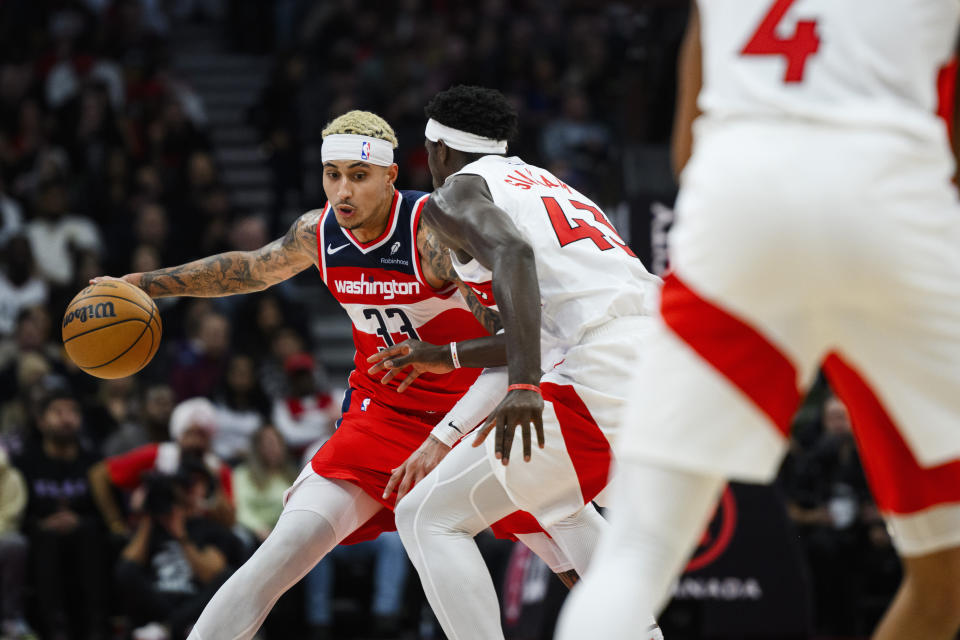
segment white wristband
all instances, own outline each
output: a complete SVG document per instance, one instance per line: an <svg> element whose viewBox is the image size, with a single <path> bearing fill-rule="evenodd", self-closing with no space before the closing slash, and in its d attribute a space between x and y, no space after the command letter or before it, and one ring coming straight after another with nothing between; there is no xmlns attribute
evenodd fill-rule
<svg viewBox="0 0 960 640"><path fill-rule="evenodd" d="M457 343L453 340L450 344L450 349L452 361L454 368L457 369L461 368L461 366L458 355L457 347Z"/></svg>

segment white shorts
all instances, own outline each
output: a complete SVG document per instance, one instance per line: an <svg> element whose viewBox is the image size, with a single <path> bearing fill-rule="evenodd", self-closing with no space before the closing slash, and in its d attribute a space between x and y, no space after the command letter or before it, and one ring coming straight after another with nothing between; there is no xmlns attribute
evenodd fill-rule
<svg viewBox="0 0 960 640"><path fill-rule="evenodd" d="M618 430L625 401L629 395L631 374L646 346L646 337L654 327L652 319L643 315L614 319L588 332L580 343L566 351L564 360L542 377L541 386L545 402L543 417L545 449L533 447L530 462L524 462L518 450L521 445L519 430L515 433L511 461L506 467L494 457L494 438L487 437L488 457L497 477L514 503L522 509L533 514L545 528L568 516L596 497L607 484L611 459L610 444Z"/></svg>
<svg viewBox="0 0 960 640"><path fill-rule="evenodd" d="M672 274L665 279L657 328L636 378L618 455L748 481L771 481L785 451L792 416L820 366L849 409L868 479L902 554L915 555L960 544L960 206L949 178L953 169L945 148L922 145L902 135L773 121L700 125L694 155L684 174L677 204L678 223L671 237Z"/></svg>

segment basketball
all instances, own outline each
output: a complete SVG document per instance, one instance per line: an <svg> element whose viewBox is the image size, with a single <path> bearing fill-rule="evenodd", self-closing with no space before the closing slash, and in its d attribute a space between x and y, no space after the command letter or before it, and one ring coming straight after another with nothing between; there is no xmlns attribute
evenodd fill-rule
<svg viewBox="0 0 960 640"><path fill-rule="evenodd" d="M88 374L101 378L122 378L133 374L142 369L152 358L159 347L161 335L161 322L156 304L143 290L124 281L108 280L86 287L68 305L62 323L62 338L67 354L74 363Z"/></svg>

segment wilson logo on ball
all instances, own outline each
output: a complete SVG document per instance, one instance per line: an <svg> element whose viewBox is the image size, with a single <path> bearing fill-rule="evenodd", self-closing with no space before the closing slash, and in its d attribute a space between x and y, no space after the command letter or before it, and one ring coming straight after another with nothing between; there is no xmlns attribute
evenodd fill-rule
<svg viewBox="0 0 960 640"><path fill-rule="evenodd" d="M65 327L75 320L79 320L81 323L85 323L88 319L96 319L116 317L116 314L113 302L104 302L80 307L69 312L64 318L62 327Z"/></svg>

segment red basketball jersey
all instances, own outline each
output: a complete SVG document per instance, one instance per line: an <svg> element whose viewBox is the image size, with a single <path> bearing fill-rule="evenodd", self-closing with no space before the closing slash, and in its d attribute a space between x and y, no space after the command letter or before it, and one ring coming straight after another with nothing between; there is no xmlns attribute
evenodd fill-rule
<svg viewBox="0 0 960 640"><path fill-rule="evenodd" d="M318 229L319 271L329 290L350 316L356 350L354 369L348 383L363 396L393 408L444 413L451 408L477 377L479 369L459 369L447 375L422 374L403 394L396 392L401 376L385 386L379 381L383 374L372 376L367 373L369 356L384 348L411 338L439 344L489 335L473 316L461 294L453 284L437 291L424 280L420 267L416 239L420 214L429 194L416 191L396 191L386 229L380 237L365 243L356 239L350 231L340 227L329 203L325 207Z"/></svg>

